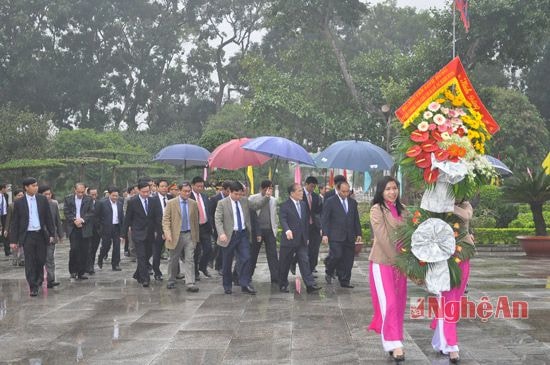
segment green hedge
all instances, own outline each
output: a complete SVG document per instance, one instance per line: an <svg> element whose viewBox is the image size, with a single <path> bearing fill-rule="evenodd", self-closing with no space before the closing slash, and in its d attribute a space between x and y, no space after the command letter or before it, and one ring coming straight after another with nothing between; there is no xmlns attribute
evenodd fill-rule
<svg viewBox="0 0 550 365"><path fill-rule="evenodd" d="M476 228L474 234L476 245L491 244L515 244L518 242L515 236L526 235L534 235L534 229L518 228Z"/></svg>

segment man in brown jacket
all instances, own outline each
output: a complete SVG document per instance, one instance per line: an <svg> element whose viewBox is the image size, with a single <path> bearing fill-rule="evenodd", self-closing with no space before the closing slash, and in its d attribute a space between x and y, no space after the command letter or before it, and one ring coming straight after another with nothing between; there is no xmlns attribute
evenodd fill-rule
<svg viewBox="0 0 550 365"><path fill-rule="evenodd" d="M179 261L182 251L184 251L184 272L187 291L192 292L198 292L199 288L195 284L194 253L197 242L199 242L199 213L197 204L194 200L189 199L191 192L191 186L189 182L184 182L179 186L180 192L180 196L168 201L162 220L162 225L165 238L165 247L169 252L168 275L169 276L167 288L173 290L176 286L176 276L178 269Z"/></svg>

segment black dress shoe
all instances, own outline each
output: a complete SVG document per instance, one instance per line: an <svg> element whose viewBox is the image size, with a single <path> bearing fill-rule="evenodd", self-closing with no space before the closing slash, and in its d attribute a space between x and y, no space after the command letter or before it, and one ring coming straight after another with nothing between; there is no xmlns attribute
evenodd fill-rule
<svg viewBox="0 0 550 365"><path fill-rule="evenodd" d="M314 293L320 290L322 288L316 285L312 285L314 286L307 286L307 293Z"/></svg>
<svg viewBox="0 0 550 365"><path fill-rule="evenodd" d="M103 267L103 260L99 260L98 258L98 262L97 264L100 269L104 268Z"/></svg>
<svg viewBox="0 0 550 365"><path fill-rule="evenodd" d="M296 275L296 265L292 265L290 269L290 272L293 274L291 275Z"/></svg>
<svg viewBox="0 0 550 365"><path fill-rule="evenodd" d="M122 269L118 266L116 266L112 268L112 271L122 271Z"/></svg>
<svg viewBox="0 0 550 365"><path fill-rule="evenodd" d="M61 284L58 282L52 281L54 282L48 282L47 287L48 288L52 288Z"/></svg>
<svg viewBox="0 0 550 365"><path fill-rule="evenodd" d="M280 288L280 292L287 293L289 293L289 290L287 286L283 286L281 287Z"/></svg>
<svg viewBox="0 0 550 365"><path fill-rule="evenodd" d="M354 288L354 286L350 284L341 284L341 287L345 288L349 288L350 289Z"/></svg>
<svg viewBox="0 0 550 365"><path fill-rule="evenodd" d="M79 275L78 278L80 280L87 280L88 278L87 276L83 275Z"/></svg>
<svg viewBox="0 0 550 365"><path fill-rule="evenodd" d="M176 287L176 283L172 282L171 282L167 284L167 289L175 289Z"/></svg>
<svg viewBox="0 0 550 365"><path fill-rule="evenodd" d="M248 285L249 286L242 287L242 292L246 294L255 295L256 293L256 291L252 286Z"/></svg>
<svg viewBox="0 0 550 365"><path fill-rule="evenodd" d="M32 297L34 297L38 296L38 289L34 289L30 291L30 296Z"/></svg>
<svg viewBox="0 0 550 365"><path fill-rule="evenodd" d="M402 362L405 360L405 356L404 353L400 355L394 355L394 351L389 351L389 354L392 359L397 363Z"/></svg>
<svg viewBox="0 0 550 365"><path fill-rule="evenodd" d="M150 283L151 282L146 281L148 282L143 282L142 285L144 287L149 287Z"/></svg>
<svg viewBox="0 0 550 365"><path fill-rule="evenodd" d="M198 287L193 285L194 286L188 286L186 290L188 292L190 292L195 293L199 291L199 288Z"/></svg>
<svg viewBox="0 0 550 365"><path fill-rule="evenodd" d="M162 275L155 275L154 277L155 281L163 281L163 279Z"/></svg>
<svg viewBox="0 0 550 365"><path fill-rule="evenodd" d="M230 289L225 289L224 292L226 294L230 294L228 295L232 294L232 290Z"/></svg>

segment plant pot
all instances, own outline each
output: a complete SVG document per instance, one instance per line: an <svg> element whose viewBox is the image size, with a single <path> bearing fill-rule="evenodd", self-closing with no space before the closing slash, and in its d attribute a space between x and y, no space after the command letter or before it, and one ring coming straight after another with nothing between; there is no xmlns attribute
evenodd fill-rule
<svg viewBox="0 0 550 365"><path fill-rule="evenodd" d="M355 245L355 256L359 256L360 253L363 247L364 243L362 242L356 242Z"/></svg>
<svg viewBox="0 0 550 365"><path fill-rule="evenodd" d="M527 256L535 256L539 257L544 256L550 257L550 236L517 236L518 241L519 241L522 248Z"/></svg>

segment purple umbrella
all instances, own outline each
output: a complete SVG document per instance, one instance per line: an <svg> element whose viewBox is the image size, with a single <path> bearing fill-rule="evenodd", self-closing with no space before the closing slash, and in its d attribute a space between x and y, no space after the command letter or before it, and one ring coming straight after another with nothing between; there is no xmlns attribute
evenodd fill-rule
<svg viewBox="0 0 550 365"><path fill-rule="evenodd" d="M270 136L264 136L253 139L242 146L244 149L260 153L273 158L295 162L306 165L315 166L313 159L303 147L292 141L282 137Z"/></svg>

